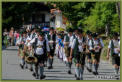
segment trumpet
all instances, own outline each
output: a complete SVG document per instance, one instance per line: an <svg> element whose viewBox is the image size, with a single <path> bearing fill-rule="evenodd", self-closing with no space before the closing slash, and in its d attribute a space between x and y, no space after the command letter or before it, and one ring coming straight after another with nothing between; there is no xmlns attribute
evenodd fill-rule
<svg viewBox="0 0 122 82"><path fill-rule="evenodd" d="M34 55L33 50L34 49L32 49L29 54L31 54L29 56L25 57L25 61L29 64L33 64L37 63L38 60L37 59Z"/></svg>

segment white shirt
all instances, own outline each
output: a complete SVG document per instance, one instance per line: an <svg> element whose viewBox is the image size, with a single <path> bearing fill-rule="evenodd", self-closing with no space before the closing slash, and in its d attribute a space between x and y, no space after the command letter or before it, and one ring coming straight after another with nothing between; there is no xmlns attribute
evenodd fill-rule
<svg viewBox="0 0 122 82"><path fill-rule="evenodd" d="M89 39L88 42L89 50L92 50L93 49L92 45L92 41L93 39L93 45L94 47L98 46L99 42L97 38L96 40L92 38L92 39ZM105 47L104 46L102 39L98 39L100 40L101 47Z"/></svg>
<svg viewBox="0 0 122 82"><path fill-rule="evenodd" d="M78 40L79 44L78 46L79 52L83 52L83 46L82 48L83 44L83 37L81 40L78 36ZM76 44L76 39L73 39L73 41L71 45L71 47L73 50Z"/></svg>
<svg viewBox="0 0 122 82"><path fill-rule="evenodd" d="M89 46L89 50L92 50L93 49L92 44L92 40L94 39L89 39L88 42L87 46L88 45ZM93 42L94 44L94 41Z"/></svg>
<svg viewBox="0 0 122 82"><path fill-rule="evenodd" d="M119 54L118 49L120 49L120 41L116 40L113 40L114 48L114 52L115 54ZM108 47L110 50L111 48L111 42L110 40Z"/></svg>
<svg viewBox="0 0 122 82"><path fill-rule="evenodd" d="M44 50L41 48L39 48L37 47L36 51L37 55L40 55L44 54ZM35 46L41 46L39 45L43 46L44 44L44 40L42 41L38 40L37 43L38 44ZM47 52L50 52L49 43L48 45L48 40L46 40L46 46ZM34 38L34 39L30 41L30 45L31 45L35 42L36 38Z"/></svg>
<svg viewBox="0 0 122 82"><path fill-rule="evenodd" d="M71 36L68 34L69 39L69 43L68 47L71 47L73 40L73 36ZM64 44L66 41L66 35L64 38Z"/></svg>

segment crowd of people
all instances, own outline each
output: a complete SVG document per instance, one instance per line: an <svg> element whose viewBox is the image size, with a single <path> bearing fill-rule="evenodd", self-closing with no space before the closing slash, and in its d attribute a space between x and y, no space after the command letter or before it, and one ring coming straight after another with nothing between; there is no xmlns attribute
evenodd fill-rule
<svg viewBox="0 0 122 82"><path fill-rule="evenodd" d="M94 75L98 75L99 74L98 70L99 66L102 49L104 48L104 44L101 37L100 38L98 33L94 33L90 31L88 31L84 34L83 30L81 29L74 29L70 28L65 31L67 32L61 31L62 32L58 31L57 33L53 27L50 27L49 33L46 33L42 31L43 30L37 28L29 29L24 29L20 31L14 31L14 29L12 27L11 29L9 33L8 33L6 29L4 30L3 35L4 38L3 43L6 47L10 44L12 46L17 46L19 47L18 51L18 55L20 58L20 67L23 69L28 69L34 73L32 75L37 79L43 79L47 76L45 75L44 74L44 69L48 62L48 69L53 69L53 64L54 56L57 56L60 60L64 61L66 65L68 68L67 72L68 74L72 74L72 64L75 64L75 74L76 80L83 80L84 69L85 65L86 67L89 72L93 72ZM118 75L119 71L120 63L120 41L118 38L118 33L113 33L113 36L110 40L108 47L107 57L105 58L110 59L108 58L112 57L112 63L114 66L115 70L115 74ZM86 63L87 60L87 65Z"/></svg>

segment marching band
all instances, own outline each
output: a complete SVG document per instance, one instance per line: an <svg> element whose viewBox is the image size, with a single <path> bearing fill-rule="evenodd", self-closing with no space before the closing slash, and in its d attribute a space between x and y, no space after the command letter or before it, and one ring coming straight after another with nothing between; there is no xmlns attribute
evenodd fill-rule
<svg viewBox="0 0 122 82"><path fill-rule="evenodd" d="M53 69L53 64L54 56L65 62L65 63L68 68L67 72L68 74L72 74L72 69L71 71L72 65L73 64L75 64L75 74L76 80L83 80L83 76L84 68L85 66L89 72L93 72L94 75L98 75L99 74L98 70L99 66L102 49L104 48L104 44L103 43L102 38L99 37L98 33L93 33L89 31L86 32L86 35L84 35L84 33L82 29L77 29L73 30L72 28L67 29L67 33L62 32L58 32L56 33L54 28L52 27L50 27L49 33L44 33L41 29L35 28L31 29L27 29L20 31L19 38L16 39L16 44L19 48L18 51L18 55L20 58L20 67L23 69L27 69L29 68L33 73L32 75L37 79L43 80L46 76L44 73L44 69L48 62L48 69ZM114 32L113 37L110 41L108 47L107 58L108 60L111 55L112 59L112 64L114 65L115 69L115 74L118 74L120 65L120 41L118 38L118 34ZM8 34L6 30L5 29L4 36L5 36L4 41L4 43L7 47L8 41L7 43ZM11 35L11 40L13 43L13 38ZM87 60L87 65L86 63ZM93 65L93 69L92 67Z"/></svg>

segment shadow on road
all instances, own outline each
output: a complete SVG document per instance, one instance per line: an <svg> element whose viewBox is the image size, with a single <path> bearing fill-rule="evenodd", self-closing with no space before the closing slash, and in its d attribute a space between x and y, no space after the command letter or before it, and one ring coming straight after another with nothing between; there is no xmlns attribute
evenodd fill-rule
<svg viewBox="0 0 122 82"><path fill-rule="evenodd" d="M17 51L19 49L5 49L3 50L12 51Z"/></svg>

